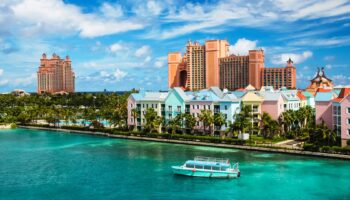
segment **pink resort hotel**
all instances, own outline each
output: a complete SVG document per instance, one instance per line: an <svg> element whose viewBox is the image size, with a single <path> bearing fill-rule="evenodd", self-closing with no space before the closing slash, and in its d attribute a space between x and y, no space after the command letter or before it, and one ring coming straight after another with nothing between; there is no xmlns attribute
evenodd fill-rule
<svg viewBox="0 0 350 200"><path fill-rule="evenodd" d="M57 54L53 54L51 59L48 59L45 52L40 60L40 64L39 69L37 73L38 80L38 84L37 91L39 94L44 93L48 93L52 94L57 93L73 93L75 90L75 75L72 69L71 61L68 55L65 59L61 59Z"/></svg>

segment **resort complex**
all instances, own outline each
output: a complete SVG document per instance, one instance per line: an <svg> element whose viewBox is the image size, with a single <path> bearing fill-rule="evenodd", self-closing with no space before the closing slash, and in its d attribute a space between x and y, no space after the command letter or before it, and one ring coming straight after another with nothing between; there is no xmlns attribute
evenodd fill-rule
<svg viewBox="0 0 350 200"><path fill-rule="evenodd" d="M72 69L71 61L68 55L65 59L61 59L57 54L53 54L51 59L48 59L44 52L40 61L39 69L37 73L37 79L38 83L37 92L40 94L45 93L49 93L53 94L58 93L71 93L75 91L75 75Z"/></svg>
<svg viewBox="0 0 350 200"><path fill-rule="evenodd" d="M336 131L337 137L341 138L341 145L345 147L350 139L350 88L333 88L331 79L326 78L324 70L317 72L316 77L312 79L310 85L306 91L293 89L289 89L282 87L276 90L273 86L262 86L258 89L251 85L233 91L225 89L222 90L218 87L212 87L195 91L187 91L182 87L175 87L166 92L141 91L130 95L128 99L128 125L142 130L147 122L147 115L151 108L157 116L165 121L163 124L168 124L178 117L186 114L190 115L194 120L193 128L197 130L206 130L206 127L212 128L212 131L225 131L231 128L230 125L235 123L241 112L248 107L251 115L249 119L252 129L250 132L254 131L259 134L263 126L262 122L265 115L269 116L275 121L280 122L287 119L285 114L289 111L296 111L308 107L315 111L315 120L316 124L325 125L330 129ZM205 116L205 113L214 117L220 116L224 120L219 123L202 120ZM162 130L162 126L158 126L158 132ZM290 59L287 65L291 65ZM186 127L185 122L181 126Z"/></svg>
<svg viewBox="0 0 350 200"><path fill-rule="evenodd" d="M265 68L265 56L263 50L250 50L247 55L229 55L229 43L225 40L207 40L203 46L198 42L193 42L189 41L186 46L186 51L184 55L179 52L172 52L168 54L168 84L169 88L180 87L192 91L217 87L224 89L234 90L245 87L250 84L255 88L259 89L263 86L271 86L275 89L279 89L284 87L288 89L296 89L296 69L293 64L293 61L289 58L285 67L277 67Z"/></svg>

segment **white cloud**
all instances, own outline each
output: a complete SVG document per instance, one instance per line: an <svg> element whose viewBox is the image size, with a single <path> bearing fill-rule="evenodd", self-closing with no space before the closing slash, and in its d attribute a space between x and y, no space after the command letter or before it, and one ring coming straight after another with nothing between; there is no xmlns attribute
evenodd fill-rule
<svg viewBox="0 0 350 200"><path fill-rule="evenodd" d="M332 65L328 64L324 66L327 68L325 69L332 69Z"/></svg>
<svg viewBox="0 0 350 200"><path fill-rule="evenodd" d="M230 45L229 50L230 54L241 55L248 55L249 51L249 50L253 50L257 48L257 42L255 39L254 41L243 38L241 38L237 40L237 41L234 45Z"/></svg>
<svg viewBox="0 0 350 200"><path fill-rule="evenodd" d="M23 34L30 35L42 35L46 33L53 34L73 34L77 32L83 37L96 37L119 33L143 28L145 24L130 18L126 20L115 19L110 16L113 10L117 12L118 7L114 5L114 7L109 4L103 4L101 8L109 17L102 16L97 13L84 13L81 8L72 4L68 4L61 0L52 0L48 1L44 0L23 0L21 1L16 1L9 3L5 3L5 6L9 5L14 21L20 22L13 25L20 24L13 29L20 29ZM119 14L113 13L114 17L121 15L120 11Z"/></svg>
<svg viewBox="0 0 350 200"><path fill-rule="evenodd" d="M4 80L0 80L0 86L4 86L8 84L10 82L6 79L2 79Z"/></svg>
<svg viewBox="0 0 350 200"><path fill-rule="evenodd" d="M124 49L124 45L120 43L115 43L109 46L109 50L113 53L115 53Z"/></svg>
<svg viewBox="0 0 350 200"><path fill-rule="evenodd" d="M156 68L160 68L164 67L166 63L167 57L160 57L158 58L157 58L155 62L155 66Z"/></svg>
<svg viewBox="0 0 350 200"><path fill-rule="evenodd" d="M119 18L123 16L124 15L123 10L121 5L117 4L103 3L100 9L100 10L105 17L110 18Z"/></svg>
<svg viewBox="0 0 350 200"><path fill-rule="evenodd" d="M290 58L292 59L294 63L298 64L303 62L314 55L313 54L311 51L304 51L304 52L300 54L290 53L286 53L278 55L273 56L271 62L274 64L285 64L288 59Z"/></svg>
<svg viewBox="0 0 350 200"><path fill-rule="evenodd" d="M4 70L2 69L0 69L0 76L2 76L4 72Z"/></svg>
<svg viewBox="0 0 350 200"><path fill-rule="evenodd" d="M294 41L289 43L289 45L298 46L338 46L349 45L350 43L350 38L348 37L335 37L331 38L317 38L319 39L312 38L308 38Z"/></svg>
<svg viewBox="0 0 350 200"><path fill-rule="evenodd" d="M34 83L37 78L37 75L34 73L29 76L16 78L13 80L11 80L11 85L18 86L26 86L31 84Z"/></svg>
<svg viewBox="0 0 350 200"><path fill-rule="evenodd" d="M114 73L113 74L114 77L118 80L122 79L123 78L127 75L127 72L121 71L120 69L116 69Z"/></svg>
<svg viewBox="0 0 350 200"><path fill-rule="evenodd" d="M152 58L150 57L152 56L147 56L144 61L146 63L150 62Z"/></svg>
<svg viewBox="0 0 350 200"><path fill-rule="evenodd" d="M139 57L144 56L149 54L151 50L149 46L147 45L145 45L136 50L135 55L137 57Z"/></svg>
<svg viewBox="0 0 350 200"><path fill-rule="evenodd" d="M331 61L335 60L335 56L325 56L324 59L326 61Z"/></svg>

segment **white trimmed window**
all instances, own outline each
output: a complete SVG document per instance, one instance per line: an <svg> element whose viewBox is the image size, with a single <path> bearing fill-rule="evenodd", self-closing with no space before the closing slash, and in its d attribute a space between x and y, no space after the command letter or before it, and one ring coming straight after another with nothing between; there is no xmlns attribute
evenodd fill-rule
<svg viewBox="0 0 350 200"><path fill-rule="evenodd" d="M347 113L350 114L350 107L347 108Z"/></svg>
<svg viewBox="0 0 350 200"><path fill-rule="evenodd" d="M350 118L347 119L347 124L350 124Z"/></svg>
<svg viewBox="0 0 350 200"><path fill-rule="evenodd" d="M349 128L347 134L350 135L350 130Z"/></svg>

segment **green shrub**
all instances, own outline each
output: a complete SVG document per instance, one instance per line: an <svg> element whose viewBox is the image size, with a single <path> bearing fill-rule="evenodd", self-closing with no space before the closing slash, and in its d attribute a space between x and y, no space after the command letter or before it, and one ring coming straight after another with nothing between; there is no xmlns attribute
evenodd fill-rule
<svg viewBox="0 0 350 200"><path fill-rule="evenodd" d="M312 151L316 152L319 151L319 147L313 144L305 143L303 147L304 150L307 151Z"/></svg>
<svg viewBox="0 0 350 200"><path fill-rule="evenodd" d="M12 123L11 125L11 129L13 129L17 128L17 124L16 123Z"/></svg>

